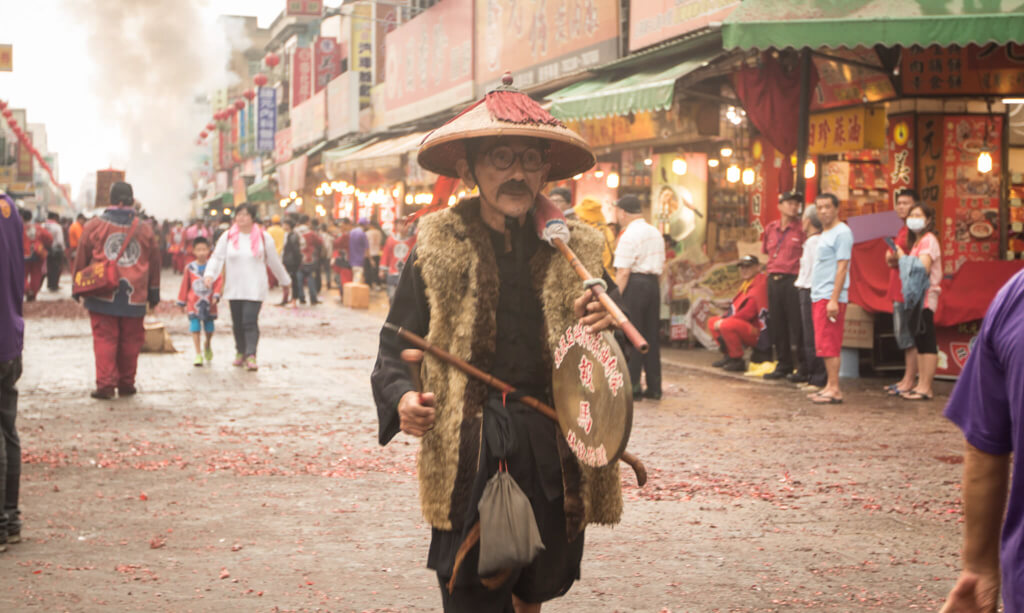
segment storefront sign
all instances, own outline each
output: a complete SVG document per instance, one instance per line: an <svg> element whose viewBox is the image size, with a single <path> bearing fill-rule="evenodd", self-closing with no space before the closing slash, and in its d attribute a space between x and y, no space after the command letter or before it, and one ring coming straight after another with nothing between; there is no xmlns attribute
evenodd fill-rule
<svg viewBox="0 0 1024 613"><path fill-rule="evenodd" d="M696 112L700 104L687 104L681 107L676 100L668 111L651 111L639 112L629 116L616 115L596 119L572 120L566 122L569 128L581 135L591 147L597 148L626 143L649 141L669 138L681 135L698 133L696 117Z"/></svg>
<svg viewBox="0 0 1024 613"><path fill-rule="evenodd" d="M949 327L937 327L935 331L938 348L938 360L936 372L937 376L959 377L971 352L975 346L982 321L973 321Z"/></svg>
<svg viewBox="0 0 1024 613"><path fill-rule="evenodd" d="M741 3L737 0L630 0L630 25L629 48L631 52L674 37L706 27L713 22L721 22Z"/></svg>
<svg viewBox="0 0 1024 613"><path fill-rule="evenodd" d="M295 159L279 166L277 171L278 187L279 196L289 196L291 192L301 193L304 188L307 164L307 155L301 155Z"/></svg>
<svg viewBox="0 0 1024 613"><path fill-rule="evenodd" d="M942 202L937 227L942 248L943 274L955 274L966 261L989 261L999 259L1000 194L1002 122L1003 117L999 115L946 115L943 120L943 145ZM986 141L992 157L992 170L984 175L977 170L977 158Z"/></svg>
<svg viewBox="0 0 1024 613"><path fill-rule="evenodd" d="M943 123L941 115L918 115L914 134L916 139L917 174L916 179L919 199L938 211L941 205L942 173L943 160L942 156L943 136Z"/></svg>
<svg viewBox="0 0 1024 613"><path fill-rule="evenodd" d="M900 72L904 96L941 94L986 95L1020 94L1024 89L1024 44L997 45L993 43L984 46L970 45L963 47L931 47L924 49L904 48Z"/></svg>
<svg viewBox="0 0 1024 613"><path fill-rule="evenodd" d="M885 167L886 175L886 180L891 202L895 205L895 194L897 190L914 187L914 171L916 164L916 160L914 144L914 116L910 114L889 116L888 122L886 148L888 159Z"/></svg>
<svg viewBox="0 0 1024 613"><path fill-rule="evenodd" d="M313 77L312 70L313 50L307 47L298 47L293 50L292 60L293 64L292 69L292 95L291 106L293 108L301 104L309 98L312 93L312 85Z"/></svg>
<svg viewBox="0 0 1024 613"><path fill-rule="evenodd" d="M525 2L521 0L476 0L476 66L477 96L481 95L499 85L501 76L506 71L512 71L515 86L524 89L616 59L618 55L619 0L577 0L573 2Z"/></svg>
<svg viewBox="0 0 1024 613"><path fill-rule="evenodd" d="M849 50L845 49L829 50L828 55L839 57L866 64L878 65L880 70L874 70L854 64L838 62L815 56L813 60L819 76L818 84L812 95L811 106L812 111L877 102L894 98L896 94L887 72L883 69L875 51L870 49Z"/></svg>
<svg viewBox="0 0 1024 613"><path fill-rule="evenodd" d="M0 71L7 72L11 72L13 69L13 52L12 45L8 44L0 45Z"/></svg>
<svg viewBox="0 0 1024 613"><path fill-rule="evenodd" d="M652 225L658 228L661 234L671 236L676 243L676 251L684 257L697 258L703 251L707 226L707 155L700 153L654 155L652 168L653 172L651 197L652 209ZM685 162L680 164L677 160Z"/></svg>
<svg viewBox="0 0 1024 613"><path fill-rule="evenodd" d="M358 73L354 71L348 71L333 79L326 88L327 139L332 140L359 130L358 87Z"/></svg>
<svg viewBox="0 0 1024 613"><path fill-rule="evenodd" d="M31 182L33 179L34 157L27 143L23 141L18 144L17 164L16 162L17 174L17 180L24 182ZM25 140L30 144L33 140L33 135L30 133L25 133Z"/></svg>
<svg viewBox="0 0 1024 613"><path fill-rule="evenodd" d="M781 170L785 161L783 156L763 138L753 141L751 148L751 155L756 178L753 187L749 190L750 204L749 214L750 226L756 230L759 237L763 234L765 228L770 222L779 218L778 203ZM723 158L719 170L719 176L725 173L720 169L734 163L729 158ZM741 183L727 184L729 190L738 190L743 188Z"/></svg>
<svg viewBox="0 0 1024 613"><path fill-rule="evenodd" d="M385 99L390 123L400 123L437 112L473 98L473 0L444 0L387 35L387 80L385 84Z"/></svg>
<svg viewBox="0 0 1024 613"><path fill-rule="evenodd" d="M323 139L325 130L326 92L320 91L303 103L291 109L291 117L292 147L297 149Z"/></svg>
<svg viewBox="0 0 1024 613"><path fill-rule="evenodd" d="M287 16L306 16L321 17L323 10L323 0L287 0L285 12Z"/></svg>
<svg viewBox="0 0 1024 613"><path fill-rule="evenodd" d="M809 122L808 141L808 149L811 154L827 154L862 149L878 149L884 146L886 117L883 109L860 107L828 112L812 114Z"/></svg>
<svg viewBox="0 0 1024 613"><path fill-rule="evenodd" d="M259 152L268 152L274 150L277 113L277 94L276 89L269 87L261 87L258 92L257 105L257 122L256 147Z"/></svg>
<svg viewBox="0 0 1024 613"><path fill-rule="evenodd" d="M378 2L374 3L376 24L375 43L375 64L376 68L375 83L380 84L386 83L386 70L387 62L386 43L387 35L398 27L399 9L398 3L390 3L386 4Z"/></svg>
<svg viewBox="0 0 1024 613"><path fill-rule="evenodd" d="M316 40L314 51L314 92L319 92L326 87L329 82L341 73L341 48L333 37L321 37Z"/></svg>
<svg viewBox="0 0 1024 613"><path fill-rule="evenodd" d="M280 164L290 159L292 155L292 128L288 127L282 129L277 132L275 137L274 158L275 163Z"/></svg>
<svg viewBox="0 0 1024 613"><path fill-rule="evenodd" d="M374 23L372 19L374 8L372 3L356 3L352 9L352 32L351 41L352 49L349 55L351 59L350 70L357 71L359 80L358 97L360 109L368 107L371 101L371 89L374 83L374 62L373 45Z"/></svg>

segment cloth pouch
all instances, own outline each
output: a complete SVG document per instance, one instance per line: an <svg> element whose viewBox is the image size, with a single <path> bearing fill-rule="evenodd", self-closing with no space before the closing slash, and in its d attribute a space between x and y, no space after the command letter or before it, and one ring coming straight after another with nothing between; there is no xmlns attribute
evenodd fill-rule
<svg viewBox="0 0 1024 613"><path fill-rule="evenodd" d="M539 553L545 549L534 516L531 503L507 471L499 470L487 483L478 505L480 525L480 536L478 573L482 578L507 569L524 567L530 564Z"/></svg>

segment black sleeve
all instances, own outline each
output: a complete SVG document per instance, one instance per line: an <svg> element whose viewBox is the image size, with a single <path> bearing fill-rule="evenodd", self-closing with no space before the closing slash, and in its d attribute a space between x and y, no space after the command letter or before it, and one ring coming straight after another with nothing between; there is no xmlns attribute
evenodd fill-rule
<svg viewBox="0 0 1024 613"><path fill-rule="evenodd" d="M379 425L379 444L386 445L400 430L397 406L403 394L415 390L406 363L401 360L400 351L412 347L384 328L380 333L379 352L371 377L372 391L377 408ZM401 273L387 321L423 337L427 335L430 315L424 282L416 265L417 255L415 247Z"/></svg>

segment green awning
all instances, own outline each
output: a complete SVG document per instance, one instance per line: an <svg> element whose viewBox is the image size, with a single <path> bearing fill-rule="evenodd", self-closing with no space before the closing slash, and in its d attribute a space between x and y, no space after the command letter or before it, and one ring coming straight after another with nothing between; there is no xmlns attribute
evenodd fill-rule
<svg viewBox="0 0 1024 613"><path fill-rule="evenodd" d="M607 75L579 82L551 94L547 98L552 101L551 114L562 120L588 119L646 111L665 110L671 107L675 88L675 82L680 78L707 64L718 53L714 52L692 58L670 67L636 72L615 81Z"/></svg>
<svg viewBox="0 0 1024 613"><path fill-rule="evenodd" d="M251 202L255 201L268 202L272 202L277 200L275 193L270 189L270 179L264 179L254 183L248 187L246 191L247 195L247 200Z"/></svg>
<svg viewBox="0 0 1024 613"><path fill-rule="evenodd" d="M1021 42L1024 38L1024 0L986 0L982 2L958 0L745 0L723 23L723 45L725 49L848 48L863 46L958 45Z"/></svg>
<svg viewBox="0 0 1024 613"><path fill-rule="evenodd" d="M206 204L207 206L222 207L232 207L234 204L234 197L231 191L225 191L225 192L207 199Z"/></svg>

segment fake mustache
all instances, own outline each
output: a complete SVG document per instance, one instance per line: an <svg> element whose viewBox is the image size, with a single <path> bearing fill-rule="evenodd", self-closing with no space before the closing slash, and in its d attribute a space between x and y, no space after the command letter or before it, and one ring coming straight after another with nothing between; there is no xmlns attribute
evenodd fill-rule
<svg viewBox="0 0 1024 613"><path fill-rule="evenodd" d="M507 181L501 185L498 191L498 195L505 194L513 196L517 196L530 193L528 185L523 181L513 179L508 181Z"/></svg>

